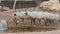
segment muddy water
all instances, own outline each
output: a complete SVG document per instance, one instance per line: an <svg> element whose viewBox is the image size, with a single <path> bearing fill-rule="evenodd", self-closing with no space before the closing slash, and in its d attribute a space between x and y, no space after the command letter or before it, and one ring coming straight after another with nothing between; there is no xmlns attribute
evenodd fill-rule
<svg viewBox="0 0 60 34"><path fill-rule="evenodd" d="M57 30L53 28L54 29L46 28L33 28L27 27L29 28L15 28L17 29L13 28L9 28L6 32L7 33L13 33L24 32L39 32L43 31L44 32L48 31Z"/></svg>

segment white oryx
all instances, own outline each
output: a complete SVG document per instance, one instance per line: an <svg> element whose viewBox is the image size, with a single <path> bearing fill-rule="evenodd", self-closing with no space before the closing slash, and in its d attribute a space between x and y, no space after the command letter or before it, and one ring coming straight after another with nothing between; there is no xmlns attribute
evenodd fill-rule
<svg viewBox="0 0 60 34"><path fill-rule="evenodd" d="M18 16L21 18L25 19L29 19L29 18L33 20L34 22L36 18L37 19L41 20L42 18L45 19L53 20L57 20L58 21L60 16L58 15L60 14L55 14L46 12L42 12L41 10L41 12L37 11L34 11L30 12L17 12L15 13L17 17Z"/></svg>
<svg viewBox="0 0 60 34"><path fill-rule="evenodd" d="M0 33L4 32L8 29L7 26L7 22L3 19L4 20L0 20Z"/></svg>

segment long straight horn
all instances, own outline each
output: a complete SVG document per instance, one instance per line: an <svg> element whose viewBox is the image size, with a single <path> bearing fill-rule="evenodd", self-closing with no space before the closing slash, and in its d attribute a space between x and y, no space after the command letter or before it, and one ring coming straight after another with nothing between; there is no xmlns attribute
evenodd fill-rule
<svg viewBox="0 0 60 34"><path fill-rule="evenodd" d="M1 4L1 0L0 0L0 4Z"/></svg>
<svg viewBox="0 0 60 34"><path fill-rule="evenodd" d="M14 0L13 11L16 12L15 5L16 7L16 1L18 0Z"/></svg>

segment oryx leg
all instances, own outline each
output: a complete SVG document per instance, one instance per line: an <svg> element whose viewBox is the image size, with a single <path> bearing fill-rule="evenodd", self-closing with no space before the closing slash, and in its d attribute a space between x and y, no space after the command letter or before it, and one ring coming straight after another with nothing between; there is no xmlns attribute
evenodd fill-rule
<svg viewBox="0 0 60 34"><path fill-rule="evenodd" d="M31 25L35 24L35 19L31 19Z"/></svg>

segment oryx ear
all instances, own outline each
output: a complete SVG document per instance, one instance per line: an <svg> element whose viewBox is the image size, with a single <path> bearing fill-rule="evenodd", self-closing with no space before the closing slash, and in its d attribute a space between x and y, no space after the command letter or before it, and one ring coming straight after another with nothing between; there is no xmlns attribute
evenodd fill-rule
<svg viewBox="0 0 60 34"><path fill-rule="evenodd" d="M28 15L27 12L24 14Z"/></svg>
<svg viewBox="0 0 60 34"><path fill-rule="evenodd" d="M16 16L16 13L14 13L14 16Z"/></svg>

